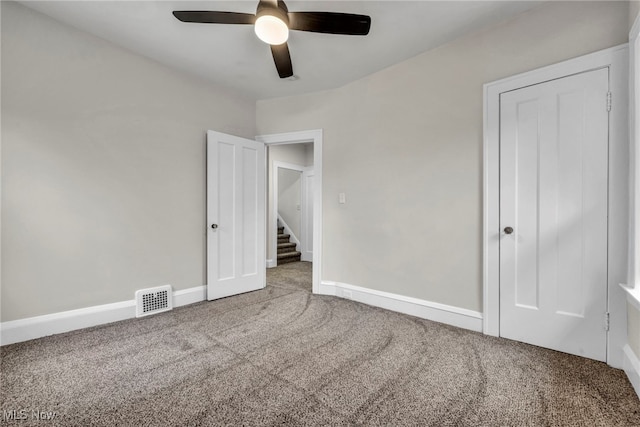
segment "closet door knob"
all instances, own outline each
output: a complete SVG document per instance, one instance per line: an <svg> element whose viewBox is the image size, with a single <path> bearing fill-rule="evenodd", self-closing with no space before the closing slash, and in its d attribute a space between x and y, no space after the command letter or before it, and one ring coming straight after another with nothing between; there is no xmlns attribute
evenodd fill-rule
<svg viewBox="0 0 640 427"><path fill-rule="evenodd" d="M504 228L504 230L505 234L512 234L514 230L512 227L507 226L507 227Z"/></svg>
<svg viewBox="0 0 640 427"><path fill-rule="evenodd" d="M212 224L211 227L213 229L217 229L218 227L218 225L216 224Z"/></svg>

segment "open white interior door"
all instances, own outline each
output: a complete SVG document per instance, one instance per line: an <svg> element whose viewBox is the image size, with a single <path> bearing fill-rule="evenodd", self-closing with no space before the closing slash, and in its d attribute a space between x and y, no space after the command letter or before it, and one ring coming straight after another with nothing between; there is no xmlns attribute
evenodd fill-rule
<svg viewBox="0 0 640 427"><path fill-rule="evenodd" d="M207 241L207 299L211 300L264 288L266 283L265 230L265 147L263 143L213 131L207 131L207 218L208 222Z"/></svg>

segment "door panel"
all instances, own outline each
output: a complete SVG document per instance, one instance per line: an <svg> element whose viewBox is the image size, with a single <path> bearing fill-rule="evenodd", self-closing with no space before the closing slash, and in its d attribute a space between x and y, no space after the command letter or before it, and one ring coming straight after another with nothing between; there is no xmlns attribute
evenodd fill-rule
<svg viewBox="0 0 640 427"><path fill-rule="evenodd" d="M242 147L243 163L243 174L242 208L243 212L242 241L238 246L241 251L242 264L240 268L242 277L255 276L258 272L259 264L257 255L259 242L258 229L258 187L259 183L258 172L258 163L259 151L254 148Z"/></svg>
<svg viewBox="0 0 640 427"><path fill-rule="evenodd" d="M235 248L234 238L236 233L234 197L236 182L235 145L219 141L216 145L208 145L208 152L215 161L208 165L208 173L214 176L217 175L217 180L208 179L208 188L214 196L208 199L214 202L211 207L212 211L209 215L214 217L210 219L209 224L218 224L218 229L209 233L210 238L217 242L212 249L211 254L218 254L215 258L215 268L211 268L213 263L208 262L208 269L212 274L208 279L208 284L214 276L217 281L233 279L235 271L235 251L224 248ZM218 167L218 174L213 170ZM214 214L217 209L217 215ZM221 223L225 225L220 227Z"/></svg>
<svg viewBox="0 0 640 427"><path fill-rule="evenodd" d="M265 144L212 131L207 132L207 215L208 221L207 244L207 295L210 300L259 289L265 286L265 165Z"/></svg>
<svg viewBox="0 0 640 427"><path fill-rule="evenodd" d="M501 94L500 135L500 219L501 229L513 227L513 234L501 233L500 254L500 336L599 360L606 361L606 343L605 316L607 305L607 253L608 113L606 107L606 95L608 91L608 69L600 69Z"/></svg>

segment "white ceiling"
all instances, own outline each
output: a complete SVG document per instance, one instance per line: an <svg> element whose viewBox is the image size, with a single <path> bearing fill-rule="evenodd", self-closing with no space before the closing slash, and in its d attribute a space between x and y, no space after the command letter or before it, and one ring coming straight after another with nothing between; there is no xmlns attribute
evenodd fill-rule
<svg viewBox="0 0 640 427"><path fill-rule="evenodd" d="M264 99L335 88L387 67L463 35L504 20L538 5L540 1L327 1L318 0L287 1L288 11L327 11L366 14L372 17L371 31L367 37L333 35L292 31L288 41L295 75L299 77L296 81L279 79L268 46L256 38L250 25L190 24L180 22L172 16L172 10L215 10L254 13L258 1L173 1L24 1L24 5L157 61L199 76L255 99Z"/></svg>

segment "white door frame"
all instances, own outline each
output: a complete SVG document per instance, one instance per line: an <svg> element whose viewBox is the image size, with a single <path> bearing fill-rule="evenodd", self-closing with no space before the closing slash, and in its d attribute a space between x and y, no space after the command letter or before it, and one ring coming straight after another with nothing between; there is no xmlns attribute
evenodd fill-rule
<svg viewBox="0 0 640 427"><path fill-rule="evenodd" d="M628 45L624 44L542 68L485 84L483 109L484 117L483 202L483 332L488 335L499 336L499 291L500 286L499 279L500 266L499 250L500 178L499 174L500 160L499 122L501 93L583 72L605 67L609 67L610 88L612 105L609 117L609 159L608 254L608 308L610 315L610 328L607 340L607 364L617 368L622 368L623 348L626 342L626 309L624 292L618 284L625 282L627 273L628 217L628 177L629 163L628 128ZM607 99L603 99L603 108L606 108Z"/></svg>
<svg viewBox="0 0 640 427"><path fill-rule="evenodd" d="M312 293L319 293L320 289L322 265L322 169L322 149L323 133L322 129L314 130L256 136L256 141L263 142L268 146L312 142L314 145L314 164L315 178L314 182L313 243L313 260Z"/></svg>
<svg viewBox="0 0 640 427"><path fill-rule="evenodd" d="M629 260L627 286L631 289L638 288L640 284L640 222L638 218L640 214L640 121L638 117L640 110L640 14L635 20L629 35L630 83L629 93L631 93L629 117L630 143L630 157L631 161L630 172L631 179L630 204L630 225ZM636 289L630 295L629 301L640 310L640 289Z"/></svg>
<svg viewBox="0 0 640 427"><path fill-rule="evenodd" d="M272 254L277 254L277 223L279 215L278 210L279 197L278 190L278 168L287 169L296 171L300 173L301 198L300 203L300 219L301 229L300 236L296 236L291 232L291 240L302 247L302 219L305 213L306 208L303 205L302 196L303 174L306 169L304 166L278 161L273 161L273 195L272 200L268 201L271 203L271 221L268 227L272 234L272 240L266 244L271 246ZM277 255L274 262L277 266ZM267 170L267 176L269 171Z"/></svg>
<svg viewBox="0 0 640 427"><path fill-rule="evenodd" d="M315 177L313 165L305 168L302 174L302 198L301 203L302 207L301 230L301 250L300 248L301 258L304 261L313 260L313 246L308 243L313 241L313 194L309 194L308 187L308 183L309 177ZM311 223L311 233L309 233L309 223ZM309 206L310 200L312 207Z"/></svg>

